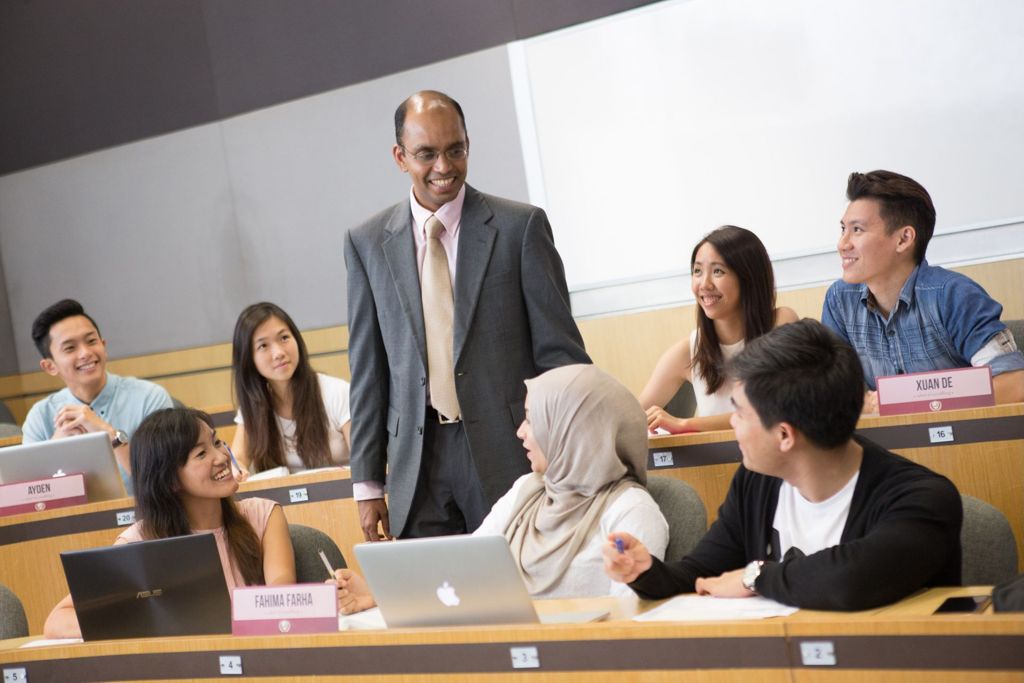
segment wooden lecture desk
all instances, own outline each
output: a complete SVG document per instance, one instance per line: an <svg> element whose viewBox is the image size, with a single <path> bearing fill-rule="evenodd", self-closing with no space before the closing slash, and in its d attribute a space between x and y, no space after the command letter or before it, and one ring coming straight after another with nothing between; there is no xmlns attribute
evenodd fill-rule
<svg viewBox="0 0 1024 683"><path fill-rule="evenodd" d="M16 649L34 637L0 642L0 662L7 680L40 683L51 681L214 681L232 678L221 673L222 657L236 657L244 676L277 681L370 679L377 681L503 681L523 679L593 683L630 680L659 681L790 681L817 680L1020 681L1024 676L1024 615L930 615L947 596L986 593L987 587L933 589L886 608L857 613L799 612L789 617L750 621L698 622L636 622L625 620L637 610L635 600L613 599L537 601L539 612L600 607L612 610L610 621L579 625L528 625L350 631L326 634L251 637L211 636L105 641ZM532 668L515 668L514 662L538 664Z"/></svg>
<svg viewBox="0 0 1024 683"><path fill-rule="evenodd" d="M41 633L43 623L52 608L68 592L59 552L111 545L123 528L133 521L134 500L130 497L115 500L10 516L0 518L0 583L9 587L23 601L31 632ZM363 540L347 468L323 470L243 483L239 489L238 497L260 496L272 499L283 505L288 522L310 526L324 531L337 543L350 567L358 569L352 546Z"/></svg>
<svg viewBox="0 0 1024 683"><path fill-rule="evenodd" d="M1018 403L991 407L893 416L865 416L859 422L856 432L886 448L922 464L952 480L960 492L989 502L1006 516L1014 533L1019 551L1024 551L1024 404ZM732 430L651 437L649 442L648 472L679 478L694 487L705 503L709 523L715 519L718 507L724 500L741 455ZM1024 572L1024 552L1019 552L1019 568Z"/></svg>

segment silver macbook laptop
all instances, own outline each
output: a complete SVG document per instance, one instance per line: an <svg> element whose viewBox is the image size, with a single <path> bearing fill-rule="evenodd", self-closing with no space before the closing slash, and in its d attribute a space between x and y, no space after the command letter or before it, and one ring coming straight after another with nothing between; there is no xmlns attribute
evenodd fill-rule
<svg viewBox="0 0 1024 683"><path fill-rule="evenodd" d="M389 542L363 543L355 546L355 553L387 627L404 627L595 621L608 615L601 610L550 615L539 619L506 540L500 536L480 536L460 535Z"/></svg>
<svg viewBox="0 0 1024 683"><path fill-rule="evenodd" d="M89 501L94 502L125 497L127 493L112 449L109 435L103 431L40 442L0 448L0 483L10 483L78 473L85 474L86 495Z"/></svg>
<svg viewBox="0 0 1024 683"><path fill-rule="evenodd" d="M201 533L192 535L78 551L61 553L61 559L84 640L231 633L231 610L230 597L213 533Z"/></svg>

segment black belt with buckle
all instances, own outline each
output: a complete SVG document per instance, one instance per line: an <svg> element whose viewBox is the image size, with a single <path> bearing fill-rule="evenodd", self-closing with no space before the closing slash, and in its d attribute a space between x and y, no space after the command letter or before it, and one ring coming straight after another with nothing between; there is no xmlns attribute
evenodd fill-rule
<svg viewBox="0 0 1024 683"><path fill-rule="evenodd" d="M450 424L456 424L462 421L460 416L453 419L449 419L440 413L434 408L428 405L426 409L428 419L436 419L438 423L443 425Z"/></svg>

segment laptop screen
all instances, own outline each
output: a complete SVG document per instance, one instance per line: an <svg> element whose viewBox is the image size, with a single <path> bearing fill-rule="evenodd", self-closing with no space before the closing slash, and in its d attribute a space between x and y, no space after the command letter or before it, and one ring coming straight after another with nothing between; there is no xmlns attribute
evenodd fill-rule
<svg viewBox="0 0 1024 683"><path fill-rule="evenodd" d="M530 597L505 539L500 536L475 536L461 535L387 542L358 544L354 549L387 627L523 623L537 623L538 619Z"/></svg>
<svg viewBox="0 0 1024 683"><path fill-rule="evenodd" d="M90 502L126 497L127 493L116 462L109 436L104 431L8 447L0 449L0 483L20 482L78 473L85 475L87 497Z"/></svg>
<svg viewBox="0 0 1024 683"><path fill-rule="evenodd" d="M213 534L199 534L126 544L60 554L84 640L231 633L230 598Z"/></svg>

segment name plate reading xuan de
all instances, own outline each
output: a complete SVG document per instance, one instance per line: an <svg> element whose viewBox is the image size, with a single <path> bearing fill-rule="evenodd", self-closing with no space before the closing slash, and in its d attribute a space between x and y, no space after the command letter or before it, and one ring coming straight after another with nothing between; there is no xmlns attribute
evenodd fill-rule
<svg viewBox="0 0 1024 683"><path fill-rule="evenodd" d="M71 474L37 480L0 485L0 515L10 515L82 504L87 502L85 482L83 474Z"/></svg>
<svg viewBox="0 0 1024 683"><path fill-rule="evenodd" d="M232 592L232 633L236 635L268 635L282 633L311 633L334 632L338 630L337 589L332 583L239 587Z"/></svg>
<svg viewBox="0 0 1024 683"><path fill-rule="evenodd" d="M990 367L977 367L950 369L877 378L879 414L884 415L930 412L967 408L991 406L995 404Z"/></svg>

